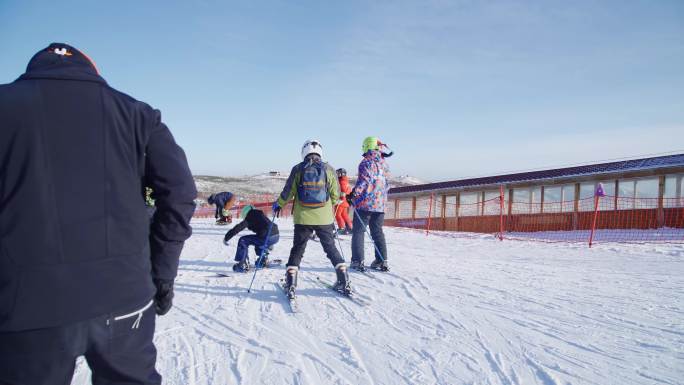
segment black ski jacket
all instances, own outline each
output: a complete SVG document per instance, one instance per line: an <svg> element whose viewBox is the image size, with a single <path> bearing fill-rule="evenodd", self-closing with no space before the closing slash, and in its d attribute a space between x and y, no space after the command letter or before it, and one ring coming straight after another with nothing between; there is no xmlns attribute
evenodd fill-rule
<svg viewBox="0 0 684 385"><path fill-rule="evenodd" d="M229 230L224 237L227 241L246 228L254 232L259 237L265 239L268 232L268 228L271 222L261 210L253 209L249 211L244 220ZM279 234L277 223L272 225L270 236Z"/></svg>
<svg viewBox="0 0 684 385"><path fill-rule="evenodd" d="M161 120L160 112L108 86L87 56L67 45L54 43L31 58L25 73L12 83L0 86L0 332L60 326L145 304L155 293L153 278L172 280L176 276L179 257L184 241L192 234L188 223L194 210L195 187L185 155ZM152 187L157 209L151 224L145 208L144 186Z"/></svg>

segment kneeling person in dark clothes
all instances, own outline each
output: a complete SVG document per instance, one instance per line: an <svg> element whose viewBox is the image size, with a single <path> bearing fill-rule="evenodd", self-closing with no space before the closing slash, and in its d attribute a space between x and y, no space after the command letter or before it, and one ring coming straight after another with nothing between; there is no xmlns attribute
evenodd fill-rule
<svg viewBox="0 0 684 385"><path fill-rule="evenodd" d="M245 272L249 270L249 261L248 252L249 246L254 246L257 257L255 264L256 267L266 267L268 264L268 252L279 240L279 235L278 226L265 216L261 210L255 209L252 205L247 205L242 209L241 214L244 220L228 231L224 238L224 243L227 245L230 239L246 228L254 232L255 234L243 236L239 238L236 254L234 259L237 263L233 265L233 270L237 272ZM270 236L268 231L271 225ZM266 250L262 249L266 246Z"/></svg>

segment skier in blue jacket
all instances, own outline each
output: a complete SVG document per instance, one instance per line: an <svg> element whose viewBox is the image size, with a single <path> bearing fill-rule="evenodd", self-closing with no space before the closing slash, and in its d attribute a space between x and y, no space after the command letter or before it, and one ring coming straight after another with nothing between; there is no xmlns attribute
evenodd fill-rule
<svg viewBox="0 0 684 385"><path fill-rule="evenodd" d="M208 197L208 203L216 206L215 214L216 224L221 225L225 225L232 222L232 215L230 214L230 210L233 206L236 200L236 196L230 192L221 192L219 193L213 194Z"/></svg>

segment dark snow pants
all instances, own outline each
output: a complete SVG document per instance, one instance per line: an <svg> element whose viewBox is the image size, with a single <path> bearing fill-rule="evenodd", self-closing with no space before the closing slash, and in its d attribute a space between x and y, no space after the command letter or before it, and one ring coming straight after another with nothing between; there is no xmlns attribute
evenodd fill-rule
<svg viewBox="0 0 684 385"><path fill-rule="evenodd" d="M334 225L303 225L295 224L294 233L293 246L291 250L287 266L299 266L305 250L307 243L310 239L312 232L317 235L324 250L333 267L345 262L335 245L334 236Z"/></svg>
<svg viewBox="0 0 684 385"><path fill-rule="evenodd" d="M257 258L261 255L262 249L264 245L264 237L261 237L255 234L240 237L238 243L236 253L234 259L235 261L240 262L244 260L248 257L248 250L249 246L254 246ZM276 244L279 240L279 234L275 234L269 236L266 246L267 248Z"/></svg>
<svg viewBox="0 0 684 385"><path fill-rule="evenodd" d="M368 226L373 241L382 255L378 255L378 251L373 247L376 260L387 260L387 251L385 238L382 228L384 221L384 212L373 212L361 210L356 210L353 220L352 251L351 262L364 262L364 235L365 233L364 224Z"/></svg>
<svg viewBox="0 0 684 385"><path fill-rule="evenodd" d="M71 383L77 357L84 356L92 372L92 385L104 385L161 384L161 377L155 369L156 351L153 341L156 314L153 305L147 307L143 304L132 308L129 312L106 315L64 326L14 332L0 332L0 385L67 385Z"/></svg>

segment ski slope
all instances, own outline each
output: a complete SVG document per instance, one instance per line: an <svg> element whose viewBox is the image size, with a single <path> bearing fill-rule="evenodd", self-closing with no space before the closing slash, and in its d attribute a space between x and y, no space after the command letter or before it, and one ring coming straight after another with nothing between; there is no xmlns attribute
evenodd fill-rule
<svg viewBox="0 0 684 385"><path fill-rule="evenodd" d="M372 303L362 307L315 283L316 276L332 281L335 275L319 244L310 241L302 263L298 293L300 313L292 315L277 282L284 274L284 265L258 272L252 293L245 293L253 274L235 274L230 270L237 240L227 247L220 242L227 228L215 226L211 220L193 220L194 234L183 251L172 312L158 319L155 341L158 348L158 368L167 384L189 385L206 384L540 384L544 385L589 384L684 384L684 244L637 245L599 244L590 249L586 245L499 241L487 235L421 232L386 227L391 273L374 272L373 277L351 273L353 287ZM271 257L287 259L292 240L293 223L280 219L281 238ZM80 361L72 384L90 384L88 368ZM344 257L350 259L350 237L342 240ZM215 272L231 272L227 278L216 277ZM367 261L373 246L366 244Z"/></svg>

